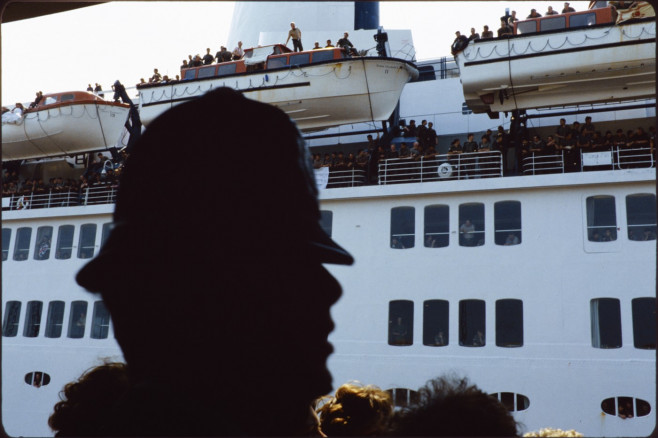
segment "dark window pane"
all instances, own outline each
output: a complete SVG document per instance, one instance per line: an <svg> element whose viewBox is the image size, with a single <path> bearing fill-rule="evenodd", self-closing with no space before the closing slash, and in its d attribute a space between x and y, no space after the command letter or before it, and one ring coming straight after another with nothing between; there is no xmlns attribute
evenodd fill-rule
<svg viewBox="0 0 658 438"><path fill-rule="evenodd" d="M605 349L612 348L620 348L622 345L621 326L620 303L619 299L607 298L600 298L598 299L592 299L590 304L591 310L591 320L592 342L592 347Z"/></svg>
<svg viewBox="0 0 658 438"><path fill-rule="evenodd" d="M271 58L268 61L268 69L274 68L283 67L285 66L287 62L287 57L285 56L281 56L283 57Z"/></svg>
<svg viewBox="0 0 658 438"><path fill-rule="evenodd" d="M107 309L103 301L96 301L94 304L91 334L91 338L96 339L104 339L108 337L110 317L109 311Z"/></svg>
<svg viewBox="0 0 658 438"><path fill-rule="evenodd" d="M388 342L390 345L403 346L413 345L413 301L403 300L397 300L389 302L389 325Z"/></svg>
<svg viewBox="0 0 658 438"><path fill-rule="evenodd" d="M69 319L68 338L81 338L84 336L86 323L87 306L87 302L83 301L74 301L71 306L71 310Z"/></svg>
<svg viewBox="0 0 658 438"><path fill-rule="evenodd" d="M14 254L13 258L17 261L23 261L28 259L29 249L30 242L32 229L29 227L22 227L17 230L16 239L14 250Z"/></svg>
<svg viewBox="0 0 658 438"><path fill-rule="evenodd" d="M67 259L71 258L73 241L74 229L74 225L63 225L59 227L58 233L57 244L57 248L55 256L56 259Z"/></svg>
<svg viewBox="0 0 658 438"><path fill-rule="evenodd" d="M431 205L424 208L424 247L435 248L447 247L449 244L449 207L446 205Z"/></svg>
<svg viewBox="0 0 658 438"><path fill-rule="evenodd" d="M230 63L232 64L227 64L219 65L218 70L218 76L220 76L234 74L236 71L237 64L235 63Z"/></svg>
<svg viewBox="0 0 658 438"><path fill-rule="evenodd" d="M481 300L463 300L459 302L459 344L463 346L476 347L480 347L486 345L485 316L485 301Z"/></svg>
<svg viewBox="0 0 658 438"><path fill-rule="evenodd" d="M652 241L656 240L656 197L652 194L635 194L626 196L626 209L628 229L628 239L636 241Z"/></svg>
<svg viewBox="0 0 658 438"><path fill-rule="evenodd" d="M618 416L621 418L633 418L634 414L633 399L630 397L618 397L617 401L618 407Z"/></svg>
<svg viewBox="0 0 658 438"><path fill-rule="evenodd" d="M58 338L61 336L64 312L65 305L63 301L51 301L49 305L47 317L47 323L46 327L45 336L49 338Z"/></svg>
<svg viewBox="0 0 658 438"><path fill-rule="evenodd" d="M484 245L485 238L484 217L484 204L480 203L469 203L459 205L459 222L460 226L459 231L459 237L460 245L471 247Z"/></svg>
<svg viewBox="0 0 658 438"><path fill-rule="evenodd" d="M503 245L507 246L521 244L522 233L521 220L521 203L517 201L502 201L494 203L494 215L495 241L496 245Z"/></svg>
<svg viewBox="0 0 658 438"><path fill-rule="evenodd" d="M200 68L198 73L197 78L204 78L211 77L215 76L215 72L216 66L208 66L210 67L206 67Z"/></svg>
<svg viewBox="0 0 658 438"><path fill-rule="evenodd" d="M310 54L308 53L302 53L300 54L294 55L290 55L290 65L296 65L309 64L310 62Z"/></svg>
<svg viewBox="0 0 658 438"><path fill-rule="evenodd" d="M601 406L602 411L610 415L616 415L615 402L615 398L609 398L602 401Z"/></svg>
<svg viewBox="0 0 658 438"><path fill-rule="evenodd" d="M325 61L333 59L334 54L333 50L319 50L312 52L312 62L318 62Z"/></svg>
<svg viewBox="0 0 658 438"><path fill-rule="evenodd" d="M61 95L60 101L63 102L70 101L74 100L75 97L74 94L65 94Z"/></svg>
<svg viewBox="0 0 658 438"><path fill-rule="evenodd" d="M183 79L186 80L194 79L196 74L196 70L192 68L184 70L184 74Z"/></svg>
<svg viewBox="0 0 658 438"><path fill-rule="evenodd" d="M640 417L648 415L651 411L651 407L649 403L645 401L640 399L636 399L636 412L638 417Z"/></svg>
<svg viewBox="0 0 658 438"><path fill-rule="evenodd" d="M536 27L537 26L535 21L529 21L525 22L521 22L517 23L517 34L526 34L533 33L537 32Z"/></svg>
<svg viewBox="0 0 658 438"><path fill-rule="evenodd" d="M515 299L496 300L496 345L500 347L519 347L523 345L523 304L521 300Z"/></svg>
<svg viewBox="0 0 658 438"><path fill-rule="evenodd" d="M642 349L656 349L656 298L647 297L645 298L637 298L632 300L633 325L634 347Z"/></svg>
<svg viewBox="0 0 658 438"><path fill-rule="evenodd" d="M11 229L7 228L3 228L2 231L2 261L6 261L8 258L8 251L10 243L11 235Z"/></svg>
<svg viewBox="0 0 658 438"><path fill-rule="evenodd" d="M3 336L8 337L16 337L18 330L18 326L20 318L21 302L17 301L9 301L6 303L5 310L2 329Z"/></svg>
<svg viewBox="0 0 658 438"><path fill-rule="evenodd" d="M613 241L617 239L616 231L617 223L616 223L615 200L614 196L593 196L587 198L586 202L587 210L588 241L602 242Z"/></svg>
<svg viewBox="0 0 658 438"><path fill-rule="evenodd" d="M515 410L514 407L514 393L506 392L502 392L501 395L500 400L507 410L512 412Z"/></svg>
<svg viewBox="0 0 658 438"><path fill-rule="evenodd" d="M80 232L78 254L78 258L85 259L92 258L94 254L95 246L96 230L97 228L96 224L82 224Z"/></svg>
<svg viewBox="0 0 658 438"><path fill-rule="evenodd" d="M40 329L41 318L43 302L39 301L31 301L27 303L26 320L24 327L24 331L23 336L28 337L37 337L39 333Z"/></svg>
<svg viewBox="0 0 658 438"><path fill-rule="evenodd" d="M34 259L37 260L47 260L50 255L50 250L52 242L53 227L49 226L42 226L37 229L37 236L35 244Z"/></svg>
<svg viewBox="0 0 658 438"><path fill-rule="evenodd" d="M102 228L101 243L101 247L104 245L111 232L114 227L114 223L110 222L111 223L107 223L103 224Z"/></svg>
<svg viewBox="0 0 658 438"><path fill-rule="evenodd" d="M332 234L332 229L333 215L332 211L323 210L319 213L321 213L321 217L320 222L322 228L331 238Z"/></svg>
<svg viewBox="0 0 658 438"><path fill-rule="evenodd" d="M423 317L423 344L430 346L445 346L449 344L449 302L444 300L428 300L424 302Z"/></svg>
<svg viewBox="0 0 658 438"><path fill-rule="evenodd" d="M413 248L415 243L415 209L412 207L396 207L391 209L391 248L404 249Z"/></svg>
<svg viewBox="0 0 658 438"><path fill-rule="evenodd" d="M569 17L569 27L572 28L577 27L590 26L596 24L596 17L595 13L588 13L584 14L573 15Z"/></svg>
<svg viewBox="0 0 658 438"><path fill-rule="evenodd" d="M566 16L559 16L557 17L543 18L540 22L540 30L543 31L553 30L560 29L564 29L566 26Z"/></svg>

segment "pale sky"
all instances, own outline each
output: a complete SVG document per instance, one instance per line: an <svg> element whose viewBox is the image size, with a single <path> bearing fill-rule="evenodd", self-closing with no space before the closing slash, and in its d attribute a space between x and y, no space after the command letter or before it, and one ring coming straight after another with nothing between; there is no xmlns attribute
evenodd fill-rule
<svg viewBox="0 0 658 438"><path fill-rule="evenodd" d="M227 45L234 2L131 2L124 1L104 4L0 25L2 67L1 81L3 105L32 101L37 90L45 93L86 89L88 83L99 82L106 91L117 78L127 87L134 86L141 77L148 78L156 66L163 75L175 76L183 59L189 54L204 54L207 46L214 55L220 44ZM495 32L506 7L516 10L520 18L527 16L531 8L536 8L542 15L550 4L558 11L563 8L563 1L541 2L503 2L495 1L473 2L454 1L424 2L380 2L380 24L386 29L411 29L418 60L447 56L456 30L468 34L472 26L480 33L485 23ZM578 10L586 9L589 1L572 1L571 6Z"/></svg>

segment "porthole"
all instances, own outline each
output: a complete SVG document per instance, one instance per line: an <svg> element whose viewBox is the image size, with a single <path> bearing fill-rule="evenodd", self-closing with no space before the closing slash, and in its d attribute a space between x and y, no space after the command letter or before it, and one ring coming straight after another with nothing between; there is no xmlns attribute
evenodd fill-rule
<svg viewBox="0 0 658 438"><path fill-rule="evenodd" d="M629 419L646 416L651 412L651 405L645 400L624 396L612 397L605 399L601 402L601 409L605 414L618 417L621 419Z"/></svg>
<svg viewBox="0 0 658 438"><path fill-rule="evenodd" d="M502 393L497 393L489 394L493 397L499 400L506 408L509 412L522 411L528 409L530 405L530 402L528 397L524 395L515 393L507 392L500 392Z"/></svg>
<svg viewBox="0 0 658 438"><path fill-rule="evenodd" d="M400 408L415 404L419 401L419 392L405 388L393 388L386 391L390 394L393 401L395 407Z"/></svg>
<svg viewBox="0 0 658 438"><path fill-rule="evenodd" d="M35 371L26 374L24 379L25 383L36 388L40 388L41 386L45 386L49 384L51 379L48 373L40 371Z"/></svg>

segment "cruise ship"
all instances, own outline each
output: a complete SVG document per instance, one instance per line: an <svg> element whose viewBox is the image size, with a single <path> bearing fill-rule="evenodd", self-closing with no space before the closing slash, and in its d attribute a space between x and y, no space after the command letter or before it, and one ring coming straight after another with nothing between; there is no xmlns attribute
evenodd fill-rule
<svg viewBox="0 0 658 438"><path fill-rule="evenodd" d="M412 62L421 74L403 88L398 107L387 121L360 122L304 133L312 153L355 153L370 146L365 135L372 135L384 148L415 140L402 134L412 120L432 122L438 132L435 156L372 159L370 165L317 169L324 229L356 258L353 267L328 266L343 286L343 296L331 311L337 327L329 338L336 352L328 359L335 387L353 379L389 390L398 408L413 402L417 389L428 380L448 372L467 377L485 391L499 398L519 422L521 433L546 427L576 430L588 436L648 436L656 428L656 208L655 155L652 147L632 142L593 150L565 149L547 154L509 149L449 154L453 138L465 142L467 132L479 137L502 126L505 140L518 146L522 137L554 135L562 117L570 124L591 117L597 131L630 131L655 126L655 56L652 74L644 75L636 93L603 96L603 88L588 87L588 100L555 104L555 82L535 93L533 103L521 104L523 69L509 68L513 84L488 84L473 68L490 45L518 46L570 34L570 39L619 30L655 48L655 18L631 17L630 21L577 22L581 14L558 14L565 26L542 31L542 20L522 20L509 37L472 41L452 56L423 62L415 60L410 30L388 30L390 56ZM3 196L2 253L2 426L10 436L52 436L46 422L63 386L105 359L122 360L109 315L102 301L77 286L74 275L99 249L111 231L117 182L107 176L79 191L45 190L37 194ZM318 14L322 8L341 12L340 30L352 29L361 4L330 2L286 12L286 17L263 13L263 4L237 4L232 22L244 32L244 22L260 30L258 45L277 44L281 37L270 29L287 27L287 15ZM22 179L78 178L85 171L88 155L2 163ZM105 152L98 174L111 175L121 158ZM371 24L366 30L355 30L353 42L371 40L378 23ZM611 7L605 2L594 3L595 16ZM514 99L518 92L517 107L496 107ZM128 144L124 135L116 146Z"/></svg>

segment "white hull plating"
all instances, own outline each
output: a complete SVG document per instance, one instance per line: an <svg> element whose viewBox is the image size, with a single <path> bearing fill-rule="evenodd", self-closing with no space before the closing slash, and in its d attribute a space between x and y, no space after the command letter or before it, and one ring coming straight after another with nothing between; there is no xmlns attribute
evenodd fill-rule
<svg viewBox="0 0 658 438"><path fill-rule="evenodd" d="M27 113L17 124L7 123L2 123L2 161L39 158L78 154L84 152L106 149L115 145L119 139L129 112L129 108L114 104L81 103L60 106Z"/></svg>
<svg viewBox="0 0 658 438"><path fill-rule="evenodd" d="M302 131L316 130L348 123L387 120L398 103L404 85L418 74L416 69L404 61L387 58L357 58L316 65L296 66L283 70L262 71L236 76L206 79L148 88L140 90L140 115L142 122L146 125L169 108L218 87L230 87L243 92L249 98L278 106L290 116Z"/></svg>
<svg viewBox="0 0 658 438"><path fill-rule="evenodd" d="M494 112L600 102L610 102L655 97L655 22L642 22L633 24L585 29L577 29L554 33L521 35L508 39L479 40L470 44L461 52L456 55L467 104L476 112ZM491 95L486 104L480 96Z"/></svg>

